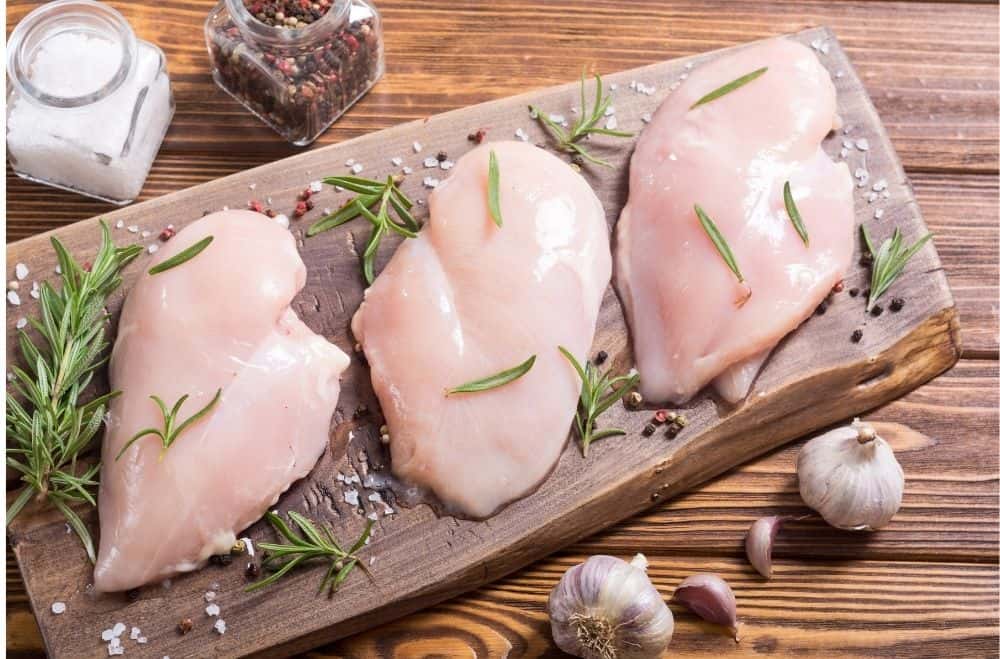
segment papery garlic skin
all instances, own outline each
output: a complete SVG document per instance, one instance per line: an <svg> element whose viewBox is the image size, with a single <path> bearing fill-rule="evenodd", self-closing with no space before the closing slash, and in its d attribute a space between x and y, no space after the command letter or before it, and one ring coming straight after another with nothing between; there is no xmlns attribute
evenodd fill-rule
<svg viewBox="0 0 1000 659"><path fill-rule="evenodd" d="M644 571L648 563L642 554L637 554L631 563L609 556L597 555L567 570L550 595L548 605L553 638L558 647L569 654L586 659L643 659L660 657L668 646L672 636L674 623L672 614Z"/></svg>
<svg viewBox="0 0 1000 659"><path fill-rule="evenodd" d="M799 452L797 464L800 493L804 502L823 517L832 527L848 530L875 530L886 526L901 506L905 479L903 472L889 444L879 437L871 426L856 419L852 425L832 430L809 441Z"/></svg>

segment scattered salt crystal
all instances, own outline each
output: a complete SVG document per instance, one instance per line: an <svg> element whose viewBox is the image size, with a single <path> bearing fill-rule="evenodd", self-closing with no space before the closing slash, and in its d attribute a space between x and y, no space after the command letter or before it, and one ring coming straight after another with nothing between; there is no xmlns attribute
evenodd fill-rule
<svg viewBox="0 0 1000 659"><path fill-rule="evenodd" d="M267 205L273 205L273 200L271 196L267 196L265 199Z"/></svg>
<svg viewBox="0 0 1000 659"><path fill-rule="evenodd" d="M61 266L57 265L55 268L55 274L59 275L62 274Z"/></svg>
<svg viewBox="0 0 1000 659"><path fill-rule="evenodd" d="M610 90L612 91L616 91L618 88L618 84L616 83L612 83L610 86Z"/></svg>
<svg viewBox="0 0 1000 659"><path fill-rule="evenodd" d="M812 41L811 40L810 45L814 50L819 51L821 48L823 43L821 39L816 39Z"/></svg>
<svg viewBox="0 0 1000 659"><path fill-rule="evenodd" d="M10 383L11 382L15 380L15 376L13 372L7 372L7 379Z"/></svg>
<svg viewBox="0 0 1000 659"><path fill-rule="evenodd" d="M129 638L132 640L137 640L141 635L141 629L137 627L132 625Z"/></svg>
<svg viewBox="0 0 1000 659"><path fill-rule="evenodd" d="M223 619L219 618L214 625L215 630L218 634L223 635L226 633L226 624Z"/></svg>
<svg viewBox="0 0 1000 659"><path fill-rule="evenodd" d="M820 51L824 54L829 54L830 49L830 45L829 42L824 42L821 46Z"/></svg>
<svg viewBox="0 0 1000 659"><path fill-rule="evenodd" d="M693 62L687 62L685 65L685 69L690 70L693 68L694 64Z"/></svg>
<svg viewBox="0 0 1000 659"><path fill-rule="evenodd" d="M398 167L401 166L403 161L401 157L396 156L396 157L391 158L390 161L393 165Z"/></svg>
<svg viewBox="0 0 1000 659"><path fill-rule="evenodd" d="M404 175L408 175L413 173L413 168L408 166L403 166L402 171Z"/></svg>
<svg viewBox="0 0 1000 659"><path fill-rule="evenodd" d="M155 244L150 244L147 248L147 252L150 254L154 254L158 251L159 247L158 245L154 243Z"/></svg>
<svg viewBox="0 0 1000 659"><path fill-rule="evenodd" d="M335 192L339 193L344 191L344 188L338 185L335 185L334 188Z"/></svg>
<svg viewBox="0 0 1000 659"><path fill-rule="evenodd" d="M362 164L360 163L355 163L351 168L352 173L356 175L361 173L362 172L364 168Z"/></svg>
<svg viewBox="0 0 1000 659"><path fill-rule="evenodd" d="M519 127L514 133L517 138L523 141L528 141L529 137L523 129Z"/></svg>
<svg viewBox="0 0 1000 659"><path fill-rule="evenodd" d="M854 148L854 141L848 138L844 138L842 141L842 146L846 149L850 149Z"/></svg>
<svg viewBox="0 0 1000 659"><path fill-rule="evenodd" d="M339 482L343 482L345 481L345 477L343 473L338 472L335 477L335 480Z"/></svg>
<svg viewBox="0 0 1000 659"><path fill-rule="evenodd" d="M17 263L15 266L15 275L18 280L24 280L29 273L28 267L23 263Z"/></svg>
<svg viewBox="0 0 1000 659"><path fill-rule="evenodd" d="M16 291L7 291L7 299L8 303L14 306L19 306L21 303L20 298Z"/></svg>
<svg viewBox="0 0 1000 659"><path fill-rule="evenodd" d="M352 506L356 506L359 504L358 491L354 489L348 489L350 490L345 490L343 494L345 503L346 503Z"/></svg>
<svg viewBox="0 0 1000 659"><path fill-rule="evenodd" d="M579 110L576 106L572 106L570 109L571 114L575 115L579 114Z"/></svg>
<svg viewBox="0 0 1000 659"><path fill-rule="evenodd" d="M615 130L618 126L617 116L610 116L607 120L605 124L605 128L609 130Z"/></svg>
<svg viewBox="0 0 1000 659"><path fill-rule="evenodd" d="M329 215L332 213L332 209L328 207L324 207L322 210L323 214L325 215Z"/></svg>
<svg viewBox="0 0 1000 659"><path fill-rule="evenodd" d="M431 177L425 177L423 181L423 185L428 188L436 188L439 184L439 180L435 178Z"/></svg>
<svg viewBox="0 0 1000 659"><path fill-rule="evenodd" d="M208 603L213 602L216 598L216 592L210 590L205 593L203 597L205 602Z"/></svg>
<svg viewBox="0 0 1000 659"><path fill-rule="evenodd" d="M127 227L127 230L131 233L138 233L140 229L137 225L131 225ZM224 210L228 210L226 209L224 208Z"/></svg>
<svg viewBox="0 0 1000 659"><path fill-rule="evenodd" d="M566 121L565 115L560 114L550 114L549 117L553 122L561 124Z"/></svg>
<svg viewBox="0 0 1000 659"><path fill-rule="evenodd" d="M126 631L127 627L123 622L118 622L113 625L112 631L114 637L118 637L122 635Z"/></svg>
<svg viewBox="0 0 1000 659"><path fill-rule="evenodd" d="M52 603L51 608L52 613L56 615L60 615L66 611L66 605L64 602L58 601Z"/></svg>
<svg viewBox="0 0 1000 659"><path fill-rule="evenodd" d="M368 514L367 513L366 518L372 521L377 521L378 517L376 512L372 512Z"/></svg>
<svg viewBox="0 0 1000 659"><path fill-rule="evenodd" d="M356 163L355 159L351 158L345 162L345 166L347 167L351 167Z"/></svg>
<svg viewBox="0 0 1000 659"><path fill-rule="evenodd" d="M854 173L855 178L859 180L868 180L869 174L867 170L863 168L857 168Z"/></svg>
<svg viewBox="0 0 1000 659"><path fill-rule="evenodd" d="M214 603L210 603L205 609L206 614L211 617L215 617L219 615L220 611L220 607Z"/></svg>
<svg viewBox="0 0 1000 659"><path fill-rule="evenodd" d="M869 148L869 142L864 138L859 138L855 143L858 150L863 151L867 151Z"/></svg>
<svg viewBox="0 0 1000 659"><path fill-rule="evenodd" d="M652 119L652 114L648 112L647 113L643 113L641 116L641 120L645 123L650 123Z"/></svg>
<svg viewBox="0 0 1000 659"><path fill-rule="evenodd" d="M874 218L876 219L880 219L882 218L884 214L884 210L882 209L876 209L874 213Z"/></svg>
<svg viewBox="0 0 1000 659"><path fill-rule="evenodd" d="M383 512L384 512L385 515L394 515L397 513L396 512L393 508L386 504Z"/></svg>
<svg viewBox="0 0 1000 659"><path fill-rule="evenodd" d="M882 197L885 199L889 199L890 197L890 192L887 190L886 190L882 192Z"/></svg>
<svg viewBox="0 0 1000 659"><path fill-rule="evenodd" d="M436 157L427 157L423 162L423 166L426 168L438 168L440 163Z"/></svg>
<svg viewBox="0 0 1000 659"><path fill-rule="evenodd" d="M412 149L414 153L418 153L422 150L422 146L419 141L414 141L412 145Z"/></svg>
<svg viewBox="0 0 1000 659"><path fill-rule="evenodd" d="M145 644L149 641L148 640L145 636L140 636L136 639L135 639L138 644Z"/></svg>
<svg viewBox="0 0 1000 659"><path fill-rule="evenodd" d="M120 229L124 227L124 221L122 220L118 220L115 225L115 229Z"/></svg>
<svg viewBox="0 0 1000 659"><path fill-rule="evenodd" d="M840 152L840 156L843 160L844 159L848 158L849 154L849 150L846 148L842 148Z"/></svg>
<svg viewBox="0 0 1000 659"><path fill-rule="evenodd" d="M314 194L321 192L323 188L323 183L319 180L315 180L309 183L309 188L310 192Z"/></svg>
<svg viewBox="0 0 1000 659"><path fill-rule="evenodd" d="M872 192L867 195L867 200L869 204L873 203L878 199L878 195L876 192Z"/></svg>
<svg viewBox="0 0 1000 659"><path fill-rule="evenodd" d="M604 116L610 117L610 116L615 114L616 111L614 106L613 105L609 105L606 109L604 113Z"/></svg>
<svg viewBox="0 0 1000 659"><path fill-rule="evenodd" d="M143 238L147 238L151 235L152 235L150 231L146 230L143 230L141 233L141 237Z"/></svg>
<svg viewBox="0 0 1000 659"><path fill-rule="evenodd" d="M449 170L453 167L455 163L449 160L444 161L440 163L440 168L443 170Z"/></svg>
<svg viewBox="0 0 1000 659"><path fill-rule="evenodd" d="M27 319L22 317L23 318L19 318L16 322L16 328L18 329L22 329L27 326L28 322Z"/></svg>
<svg viewBox="0 0 1000 659"><path fill-rule="evenodd" d="M250 191L254 191L256 189L257 185L256 183L251 183L247 186Z"/></svg>
<svg viewBox="0 0 1000 659"><path fill-rule="evenodd" d="M109 628L102 631L101 636L102 641L111 641L114 637L113 629Z"/></svg>
<svg viewBox="0 0 1000 659"><path fill-rule="evenodd" d="M118 639L113 639L107 646L107 650L108 656L117 656L124 655L124 649L118 641Z"/></svg>
<svg viewBox="0 0 1000 659"><path fill-rule="evenodd" d="M838 79L843 77L844 76L844 72L842 70L838 70L835 74L835 77L838 78Z"/></svg>
<svg viewBox="0 0 1000 659"><path fill-rule="evenodd" d="M285 228L289 228L289 218L284 214L278 214L273 218L277 223Z"/></svg>
<svg viewBox="0 0 1000 659"><path fill-rule="evenodd" d="M887 183L884 179L880 179L872 185L872 189L877 192L881 192L887 188Z"/></svg>

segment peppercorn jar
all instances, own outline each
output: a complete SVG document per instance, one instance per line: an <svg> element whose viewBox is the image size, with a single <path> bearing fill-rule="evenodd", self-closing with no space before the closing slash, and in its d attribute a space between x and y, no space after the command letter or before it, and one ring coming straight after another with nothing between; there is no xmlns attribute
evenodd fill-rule
<svg viewBox="0 0 1000 659"><path fill-rule="evenodd" d="M164 53L154 45L137 38L125 18L114 9L94 0L57 0L38 7L21 20L10 35L7 51L7 103L6 146L9 163L18 176L120 205L132 202L139 194L173 116L174 104Z"/></svg>
<svg viewBox="0 0 1000 659"><path fill-rule="evenodd" d="M205 22L205 35L213 70L213 77L218 86L294 145L303 146L311 143L372 87L384 71L381 20L375 6L364 0L220 0Z"/></svg>

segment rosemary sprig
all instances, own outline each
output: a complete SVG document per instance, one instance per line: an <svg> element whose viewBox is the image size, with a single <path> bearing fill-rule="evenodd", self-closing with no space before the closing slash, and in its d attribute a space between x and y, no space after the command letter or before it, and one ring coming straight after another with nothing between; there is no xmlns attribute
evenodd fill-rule
<svg viewBox="0 0 1000 659"><path fill-rule="evenodd" d="M617 428L596 430L596 421L598 417L635 387L639 381L639 373L611 378L607 372L603 374L588 360L583 367L567 348L559 346L559 350L572 365L581 379L582 385L578 409L575 418L575 425L581 441L583 457L587 457L589 446L592 442L612 436L626 435L625 431ZM613 388L619 383L623 383L617 389Z"/></svg>
<svg viewBox="0 0 1000 659"><path fill-rule="evenodd" d="M171 269L186 262L201 253L214 240L214 236L207 236L179 253L157 265L149 269L148 274L155 275Z"/></svg>
<svg viewBox="0 0 1000 659"><path fill-rule="evenodd" d="M220 398L222 389L220 387L210 402L203 408L181 423L177 425L177 419L180 409L188 398L188 394L183 395L169 411L162 399L155 395L149 396L159 408L164 421L164 426L162 430L154 428L148 428L141 430L128 440L116 456L115 461L119 460L129 447L144 436L152 435L160 438L162 447L159 457L161 461L165 453L181 434L189 427L207 414L216 404Z"/></svg>
<svg viewBox="0 0 1000 659"><path fill-rule="evenodd" d="M768 67L763 67L738 78L708 93L695 102L689 109L693 109L717 99L749 83L764 74L768 69Z"/></svg>
<svg viewBox="0 0 1000 659"><path fill-rule="evenodd" d="M486 377L469 382L447 390L446 395L462 393L472 393L484 391L496 388L509 383L521 377L531 370L536 360L536 355L533 355L524 362L514 367Z"/></svg>
<svg viewBox="0 0 1000 659"><path fill-rule="evenodd" d="M931 239L932 234L926 234L910 247L903 247L901 230L897 227L894 231L892 237L884 241L879 248L875 250L865 225L861 224L861 230L865 245L867 249L873 258L870 290L867 311L871 311L875 305L876 301L882 296L901 274L905 265L915 253L921 249L925 243Z"/></svg>
<svg viewBox="0 0 1000 659"><path fill-rule="evenodd" d="M372 521L368 522L362 534L346 552L335 540L329 527L324 525L318 529L314 523L299 513L289 511L288 516L300 529L302 536L292 530L280 516L272 512L266 514L267 519L278 534L288 542L279 544L269 543L258 543L258 547L267 553L261 567L274 567L275 571L269 576L246 587L244 592L251 592L275 583L302 563L316 559L328 559L330 565L318 589L317 595L329 586L329 597L333 595L356 565L367 573L367 568L356 554L365 544L371 533Z"/></svg>
<svg viewBox="0 0 1000 659"><path fill-rule="evenodd" d="M557 141L556 147L565 152L577 155L583 159L598 165L611 167L610 163L592 155L579 143L591 135L601 135L626 138L632 137L633 133L597 127L597 123L604 115L612 100L611 95L603 96L603 84L600 75L595 74L596 88L593 109L588 113L585 89L586 83L585 74L581 72L581 88L580 92L581 104L579 117L568 131L551 119L549 115L535 106L528 106L530 110Z"/></svg>
<svg viewBox="0 0 1000 659"><path fill-rule="evenodd" d="M740 283L744 283L745 279L740 270L733 254L726 240L716 225L700 206L695 204L694 209L701 225L706 233L712 241L725 263L737 278Z"/></svg>
<svg viewBox="0 0 1000 659"><path fill-rule="evenodd" d="M786 211L794 227L804 243L808 248L809 244L809 239L807 231L793 197L791 192L790 181L785 181L783 194Z"/></svg>
<svg viewBox="0 0 1000 659"><path fill-rule="evenodd" d="M29 320L41 339L38 343L25 332L19 332L19 346L24 368L12 366L13 377L6 399L7 466L17 471L24 487L7 509L6 522L8 527L32 498L49 503L59 510L79 537L91 561L95 560L94 545L86 526L71 506L80 503L95 505L93 490L97 485L99 463L81 471L78 460L102 426L107 403L121 392L113 391L83 403L82 399L95 371L105 363L107 313L104 308L108 297L121 283L120 271L141 253L142 246L114 247L107 224L101 221L101 245L89 271L82 268L70 255L58 239L51 238L61 272L62 286L58 291L46 281L41 285L39 301L40 318Z"/></svg>
<svg viewBox="0 0 1000 659"><path fill-rule="evenodd" d="M498 227L502 227L503 223L500 206L499 191L500 177L498 161L495 152L491 150L489 156L488 187L488 204L491 217Z"/></svg>
<svg viewBox="0 0 1000 659"><path fill-rule="evenodd" d="M349 190L359 195L345 203L341 208L311 225L305 234L310 237L344 224L360 216L368 220L374 227L362 256L362 271L367 284L372 285L374 278L374 261L380 242L388 231L393 231L407 238L415 238L420 228L410 212L413 203L396 185L396 181L391 175L383 182L352 176L341 176L324 178L324 183ZM390 209L394 211L395 219L390 214Z"/></svg>

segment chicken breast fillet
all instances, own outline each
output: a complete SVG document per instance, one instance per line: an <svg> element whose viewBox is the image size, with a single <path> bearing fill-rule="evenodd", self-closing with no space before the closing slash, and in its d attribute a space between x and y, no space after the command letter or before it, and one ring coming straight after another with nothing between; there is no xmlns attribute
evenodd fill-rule
<svg viewBox="0 0 1000 659"><path fill-rule="evenodd" d="M238 533L259 518L294 481L308 474L327 445L330 421L339 395L339 376L349 363L347 355L305 326L288 306L305 281L306 271L290 232L265 216L247 211L226 211L209 215L183 229L160 250L152 264L161 263L209 235L215 238L205 250L187 262L156 275L143 273L125 301L110 365L110 384L123 393L112 402L103 449L99 499L100 549L93 580L98 591L121 591L200 567L211 555L230 551ZM184 394L189 396L179 411L177 424L204 408L220 389L220 398L207 414L185 429L165 452L156 436L142 437L116 459L124 444L142 428L164 429L164 420L151 395L161 398L169 410Z"/></svg>
<svg viewBox="0 0 1000 659"><path fill-rule="evenodd" d="M640 391L649 401L683 403L713 380L721 395L734 403L745 396L765 359L779 340L805 320L848 270L854 242L853 185L846 163L835 163L820 149L822 139L837 123L835 89L827 72L807 47L787 39L773 39L697 67L683 85L666 99L640 137L631 161L630 196L617 227L616 284L626 309L641 378ZM694 209L696 203L712 219L727 242L747 283L740 284L699 222ZM787 180L809 235L806 246L786 213L782 190ZM693 108L698 99L734 80L766 66L764 74L729 93Z"/></svg>
<svg viewBox="0 0 1000 659"><path fill-rule="evenodd" d="M601 204L585 180L560 159L527 143L499 142L479 146L460 159L450 175L429 197L430 220L417 238L405 241L369 290L351 325L370 365L373 385L389 427L393 474L405 481L432 490L452 512L480 519L533 490L553 468L566 441L581 387L580 379L558 349L561 344L583 360L592 343L599 306L610 277L611 262L607 224ZM445 395L447 389L517 366L534 354L538 359L526 375L501 387L477 393ZM487 209L489 151L497 153L503 226L498 228Z"/></svg>

